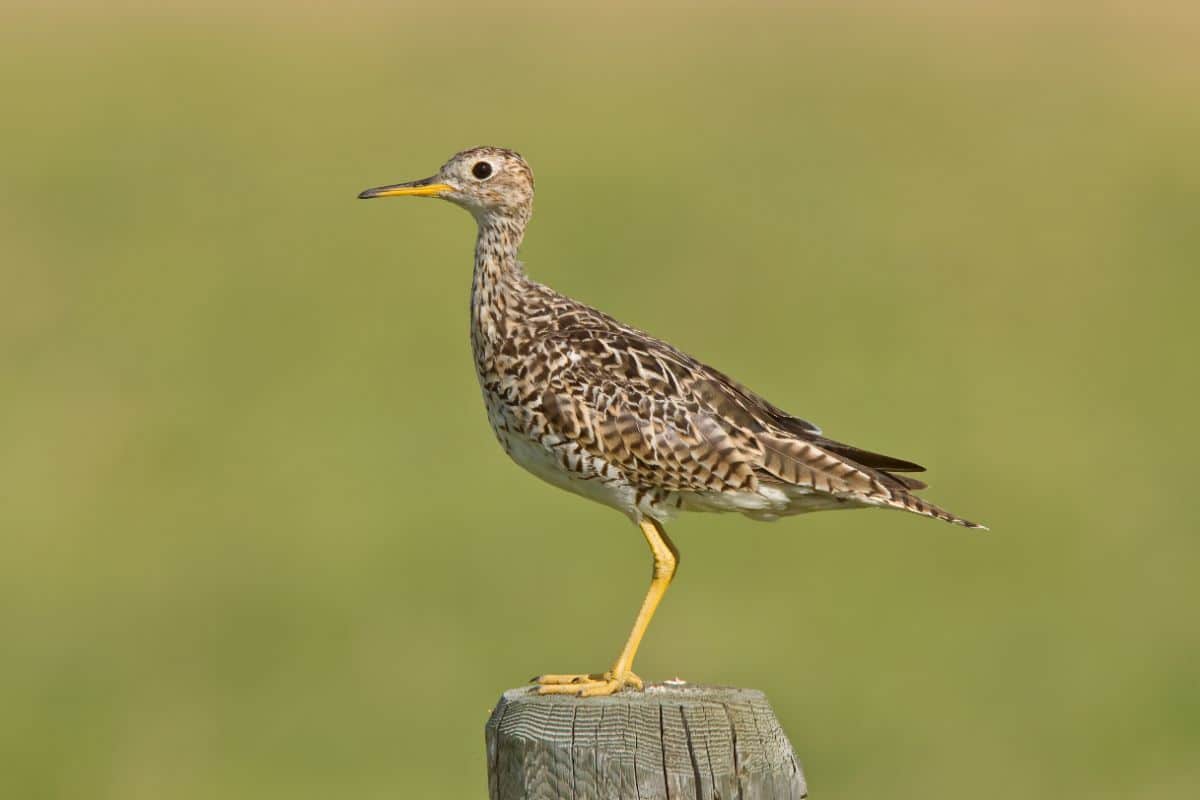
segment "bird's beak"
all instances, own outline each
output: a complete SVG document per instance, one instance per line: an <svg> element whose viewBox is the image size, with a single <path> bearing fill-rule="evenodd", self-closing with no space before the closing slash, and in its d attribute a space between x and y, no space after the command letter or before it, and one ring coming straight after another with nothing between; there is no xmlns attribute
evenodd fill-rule
<svg viewBox="0 0 1200 800"><path fill-rule="evenodd" d="M405 196L436 197L445 192L452 191L453 187L447 184L435 182L435 178L427 178L421 180L372 188L363 191L358 195L358 199L369 199L383 197Z"/></svg>

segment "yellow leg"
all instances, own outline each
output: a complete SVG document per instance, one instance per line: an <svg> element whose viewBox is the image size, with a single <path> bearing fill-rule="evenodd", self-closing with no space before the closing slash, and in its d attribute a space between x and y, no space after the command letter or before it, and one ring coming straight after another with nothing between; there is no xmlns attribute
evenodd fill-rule
<svg viewBox="0 0 1200 800"><path fill-rule="evenodd" d="M651 582L626 643L611 669L605 673L582 674L545 674L535 678L540 694L576 694L580 696L609 695L627 686L643 689L643 682L632 670L633 661L645 632L675 573L679 562L679 553L658 522L650 519L643 519L639 524L653 555L653 569Z"/></svg>

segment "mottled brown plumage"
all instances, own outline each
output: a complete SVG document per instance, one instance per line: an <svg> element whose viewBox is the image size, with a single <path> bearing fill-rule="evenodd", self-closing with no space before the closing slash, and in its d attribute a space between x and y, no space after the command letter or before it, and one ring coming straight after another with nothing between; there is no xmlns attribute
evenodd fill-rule
<svg viewBox="0 0 1200 800"><path fill-rule="evenodd" d="M519 464L547 481L620 510L642 527L665 577L656 598L648 596L638 623L646 623L674 570L675 552L659 525L680 511L735 511L764 521L808 511L873 506L904 510L972 528L982 527L915 496L926 484L902 473L923 471L919 465L826 439L815 425L779 409L735 381L664 342L528 278L516 255L532 210L533 176L523 158L509 150L485 146L456 154L431 179L368 190L361 197L408 195L441 197L469 209L479 225L471 303L471 341L488 416L502 446ZM582 688L585 693L601 693L640 683L629 670L640 634L638 626L614 668L602 676L548 676L574 682L543 681L542 691Z"/></svg>

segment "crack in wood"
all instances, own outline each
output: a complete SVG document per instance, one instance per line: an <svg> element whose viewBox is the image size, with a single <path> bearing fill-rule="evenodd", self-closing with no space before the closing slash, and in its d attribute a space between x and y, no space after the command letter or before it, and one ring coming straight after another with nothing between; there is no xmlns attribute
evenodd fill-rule
<svg viewBox="0 0 1200 800"><path fill-rule="evenodd" d="M659 720L659 736L663 778L664 792L667 800L670 800L671 794L670 788L671 783L668 771L667 738L664 715L664 706L661 702L658 706Z"/></svg>
<svg viewBox="0 0 1200 800"><path fill-rule="evenodd" d="M684 735L694 775L696 795L697 800L702 800L703 791L702 790L703 782L697 757L695 752L693 739L691 731L687 721L686 713L682 704L679 708L680 716L684 731Z"/></svg>
<svg viewBox="0 0 1200 800"><path fill-rule="evenodd" d="M732 747L732 765L738 789L738 797L740 798L742 794L741 785L741 768L739 759L737 729L727 704L722 703L721 707L725 714L730 733L730 739Z"/></svg>

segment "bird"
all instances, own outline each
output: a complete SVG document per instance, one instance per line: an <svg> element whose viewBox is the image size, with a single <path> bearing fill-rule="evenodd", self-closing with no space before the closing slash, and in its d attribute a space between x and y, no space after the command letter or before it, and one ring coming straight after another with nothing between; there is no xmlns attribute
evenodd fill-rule
<svg viewBox="0 0 1200 800"><path fill-rule="evenodd" d="M812 511L854 508L898 509L974 529L985 528L916 496L927 485L910 474L924 471L923 466L826 438L818 426L777 407L733 379L667 343L530 278L517 255L533 211L534 176L526 160L514 150L486 145L457 152L432 177L363 190L358 198L417 197L442 199L469 211L477 224L470 308L470 342L488 419L502 448L519 465L550 484L620 511L641 530L653 558L651 581L624 646L609 669L591 673L544 673L532 679L538 693L598 696L645 688L633 662L650 622L677 570L680 554L663 525L682 511L735 512L765 522Z"/></svg>

